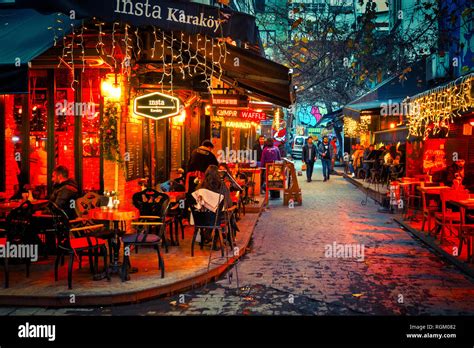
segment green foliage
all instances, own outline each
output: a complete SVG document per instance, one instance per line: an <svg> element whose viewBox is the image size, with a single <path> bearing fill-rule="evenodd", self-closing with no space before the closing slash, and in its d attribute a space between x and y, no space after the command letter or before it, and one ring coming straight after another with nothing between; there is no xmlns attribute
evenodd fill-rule
<svg viewBox="0 0 474 348"><path fill-rule="evenodd" d="M120 103L116 102L107 102L104 109L104 114L102 123L100 129L101 143L104 159L120 163L122 162L120 154L120 146L118 136L118 129L120 122L120 111L121 113Z"/></svg>

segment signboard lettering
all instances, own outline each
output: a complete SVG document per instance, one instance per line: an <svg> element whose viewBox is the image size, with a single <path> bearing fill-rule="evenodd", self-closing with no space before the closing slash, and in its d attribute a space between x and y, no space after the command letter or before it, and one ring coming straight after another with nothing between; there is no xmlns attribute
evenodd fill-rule
<svg viewBox="0 0 474 348"><path fill-rule="evenodd" d="M179 99L173 96L167 95L158 92L155 92L144 95L135 98L134 103L134 113L138 115L157 120L174 116L179 115L180 103Z"/></svg>

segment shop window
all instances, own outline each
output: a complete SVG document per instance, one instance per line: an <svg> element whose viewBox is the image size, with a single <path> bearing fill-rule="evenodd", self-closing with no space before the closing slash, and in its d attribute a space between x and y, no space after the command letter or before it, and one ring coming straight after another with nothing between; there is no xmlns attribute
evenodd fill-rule
<svg viewBox="0 0 474 348"><path fill-rule="evenodd" d="M28 142L29 141L28 155L29 165L29 183L33 188L39 192L43 198L46 194L46 190L48 178L48 172L47 165L48 161L47 144L48 137L47 130L48 111L47 88L47 71L32 71L30 76L29 113L29 120L30 126ZM20 118L18 107L16 103L15 108L17 114L17 118Z"/></svg>
<svg viewBox="0 0 474 348"><path fill-rule="evenodd" d="M100 137L99 133L100 123L100 81L99 70L87 70L82 75L82 105L84 106L85 112L82 118L82 153L83 167L82 169L83 191L100 191Z"/></svg>
<svg viewBox="0 0 474 348"><path fill-rule="evenodd" d="M68 69L55 70L56 88L54 95L54 123L55 127L54 146L55 166L60 165L66 166L69 170L70 176L73 177L75 168L74 148L75 130L75 117L81 117L82 109L80 104L75 102L74 91L71 87L73 80L72 75Z"/></svg>

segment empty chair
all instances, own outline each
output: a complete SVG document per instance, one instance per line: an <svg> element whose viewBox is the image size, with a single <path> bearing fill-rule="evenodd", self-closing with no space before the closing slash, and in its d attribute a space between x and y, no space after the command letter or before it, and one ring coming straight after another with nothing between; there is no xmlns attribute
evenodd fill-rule
<svg viewBox="0 0 474 348"><path fill-rule="evenodd" d="M88 225L80 227L72 228L69 220L65 212L54 203L48 204L52 215L53 223L57 237L58 252L55 263L55 281L58 281L58 274L59 262L65 255L69 255L68 274L68 288L72 290L72 275L74 259L76 255L86 254L89 258L90 269L94 276L98 276L98 259L99 255L103 255L104 265L104 272L107 278L110 279L107 267L107 250L105 241L92 235L91 232L99 230L104 227L102 224Z"/></svg>

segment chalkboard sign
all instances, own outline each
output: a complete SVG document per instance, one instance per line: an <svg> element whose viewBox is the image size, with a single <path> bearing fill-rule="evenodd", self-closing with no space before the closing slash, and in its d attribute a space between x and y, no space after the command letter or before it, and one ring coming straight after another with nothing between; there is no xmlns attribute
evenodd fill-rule
<svg viewBox="0 0 474 348"><path fill-rule="evenodd" d="M279 190L284 189L285 176L284 171L284 166L283 164L273 163L267 163L266 166L266 184L267 190Z"/></svg>
<svg viewBox="0 0 474 348"><path fill-rule="evenodd" d="M150 133L150 127L149 120L144 120L143 123L143 177L148 179L151 175L151 154Z"/></svg>
<svg viewBox="0 0 474 348"><path fill-rule="evenodd" d="M143 153L142 124L130 123L126 123L126 152L125 156L126 170L126 180L128 181L141 178L143 177Z"/></svg>

